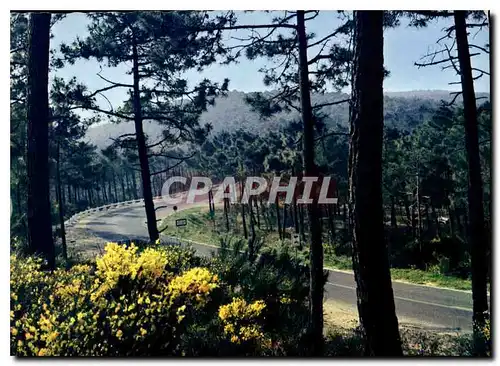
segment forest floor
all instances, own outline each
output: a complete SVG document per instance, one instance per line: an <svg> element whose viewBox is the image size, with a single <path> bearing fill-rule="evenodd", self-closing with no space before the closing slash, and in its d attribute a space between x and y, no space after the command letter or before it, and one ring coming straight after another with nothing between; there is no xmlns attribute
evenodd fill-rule
<svg viewBox="0 0 500 366"><path fill-rule="evenodd" d="M229 216L230 226L230 231L226 233L226 223L222 209L216 208L214 220L210 217L208 207L196 207L187 209L165 217L161 223L159 229L165 235L183 239L187 239L197 242L216 246L220 245L221 240L245 240L242 228L242 217L231 212ZM437 271L427 271L411 268L391 268L391 276L394 281L467 291L471 291L471 280L442 274ZM340 256L325 252L325 268L352 271L352 263L350 256ZM277 231L267 231L261 217L261 229L255 228L257 236L261 238L266 246L277 245L280 241ZM187 219L187 225L183 227L175 227L175 220L180 218ZM284 239L291 245L291 239Z"/></svg>

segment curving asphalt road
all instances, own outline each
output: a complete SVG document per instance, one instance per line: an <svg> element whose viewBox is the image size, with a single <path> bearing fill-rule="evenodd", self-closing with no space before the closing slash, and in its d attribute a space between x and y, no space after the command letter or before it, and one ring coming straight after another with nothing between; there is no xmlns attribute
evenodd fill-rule
<svg viewBox="0 0 500 366"><path fill-rule="evenodd" d="M417 324L429 329L454 332L472 332L472 294L468 292L408 284L394 281L393 286L397 315L401 323ZM90 214L80 221L79 226L84 225L88 232L104 241L141 240L148 240L144 207L142 203L133 203L105 211L98 211ZM352 307L355 312L356 304L356 288L353 274L346 271L329 270L328 282L325 287L325 300L331 300ZM173 213L172 207L161 207L165 204L160 200L155 200L157 218L161 219ZM198 243L190 243L200 255L208 255L218 248ZM176 216L182 217L182 210L194 205L180 204ZM203 198L196 201L195 205L207 205Z"/></svg>

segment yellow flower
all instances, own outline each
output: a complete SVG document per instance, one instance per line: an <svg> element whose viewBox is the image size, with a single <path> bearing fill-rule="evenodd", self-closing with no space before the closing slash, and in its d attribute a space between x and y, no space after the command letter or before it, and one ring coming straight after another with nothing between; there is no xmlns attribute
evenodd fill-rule
<svg viewBox="0 0 500 366"><path fill-rule="evenodd" d="M119 330L116 332L116 337L120 339L123 337L123 333L121 329L117 329Z"/></svg>
<svg viewBox="0 0 500 366"><path fill-rule="evenodd" d="M243 298L233 298L233 301L229 304L224 305L219 308L219 318L224 322L224 334L230 337L231 342L236 343L243 341L257 340L261 341L264 339L264 335L259 324L255 323L266 306L264 301L258 300L250 304L248 304Z"/></svg>

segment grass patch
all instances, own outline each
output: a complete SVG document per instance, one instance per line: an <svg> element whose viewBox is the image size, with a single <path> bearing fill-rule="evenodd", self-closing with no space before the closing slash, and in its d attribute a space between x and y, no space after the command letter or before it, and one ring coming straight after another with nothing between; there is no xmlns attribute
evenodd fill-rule
<svg viewBox="0 0 500 366"><path fill-rule="evenodd" d="M447 275L432 271L426 271L418 269L406 268L391 268L391 278L395 280L407 282L415 284L420 284L462 290L471 290L471 281L469 280L454 276ZM346 256L338 256L330 255L325 257L325 266L336 269L343 270L352 270L352 261L350 257Z"/></svg>
<svg viewBox="0 0 500 366"><path fill-rule="evenodd" d="M352 260L350 257L346 256L325 255L324 260L324 262L325 266L336 269L345 270L352 270Z"/></svg>
<svg viewBox="0 0 500 366"><path fill-rule="evenodd" d="M462 290L471 290L471 281L467 279L463 279L458 277L446 275L430 271L425 271L417 269L411 269L393 268L391 271L391 277L396 280L400 280L412 283L443 287Z"/></svg>
<svg viewBox="0 0 500 366"><path fill-rule="evenodd" d="M210 218L208 208L202 207L196 207L180 211L168 216L164 219L162 221L159 228L163 235L177 237L181 239L187 239L204 243L215 245L219 244L220 233L214 229L213 223ZM176 227L175 223L177 219L187 219L187 225L183 227Z"/></svg>

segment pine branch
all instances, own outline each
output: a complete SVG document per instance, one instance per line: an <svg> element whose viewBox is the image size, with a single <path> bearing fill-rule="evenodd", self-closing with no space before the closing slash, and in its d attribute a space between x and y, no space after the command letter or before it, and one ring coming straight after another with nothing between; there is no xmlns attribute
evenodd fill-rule
<svg viewBox="0 0 500 366"><path fill-rule="evenodd" d="M349 21L345 23L343 25L335 30L335 31L331 33L319 40L310 44L308 44L307 48L313 47L321 43L330 38L335 36L341 32L343 27L348 24Z"/></svg>
<svg viewBox="0 0 500 366"><path fill-rule="evenodd" d="M447 62L449 62L454 59L458 59L458 57L457 56L453 56L450 58L444 59L442 60L429 62L427 63L421 63L415 62L414 65L418 67L424 67L428 66L441 64ZM469 55L471 56L471 57L479 55L481 53L473 53ZM425 55L422 59L426 57Z"/></svg>
<svg viewBox="0 0 500 366"><path fill-rule="evenodd" d="M109 83L114 85L116 87L120 86L122 87L133 88L133 86L132 84L128 84L118 83L112 81L104 77L99 73L97 73L97 77L98 76L103 80Z"/></svg>
<svg viewBox="0 0 500 366"><path fill-rule="evenodd" d="M453 95L453 94L455 95L452 100L451 102L447 103L443 103L443 105L448 107L453 105L458 97L459 96L463 93L461 91L459 92L453 92L449 94Z"/></svg>
<svg viewBox="0 0 500 366"><path fill-rule="evenodd" d="M68 109L70 110L79 109L83 109L90 110L119 118L132 121L134 120L134 117L132 117L111 111L104 110L97 107L91 106L74 106Z"/></svg>
<svg viewBox="0 0 500 366"><path fill-rule="evenodd" d="M319 54L313 58L309 61L308 60L308 65L310 65L320 60L325 59L331 59L331 55L321 55Z"/></svg>
<svg viewBox="0 0 500 366"><path fill-rule="evenodd" d="M162 144L168 140L172 138L172 136L167 136L161 140L151 145L147 145L147 148L150 149L158 146ZM172 144L176 144L180 139L181 135L180 131L179 134L179 135L171 141Z"/></svg>
<svg viewBox="0 0 500 366"><path fill-rule="evenodd" d="M333 102L318 104L313 106L312 108L315 109L319 109L328 106L340 104L345 103L350 101L350 98L346 99L345 99Z"/></svg>
<svg viewBox="0 0 500 366"><path fill-rule="evenodd" d="M469 44L469 48L475 48L481 50L486 53L489 54L490 52L490 50L480 46L478 46L474 44Z"/></svg>

